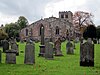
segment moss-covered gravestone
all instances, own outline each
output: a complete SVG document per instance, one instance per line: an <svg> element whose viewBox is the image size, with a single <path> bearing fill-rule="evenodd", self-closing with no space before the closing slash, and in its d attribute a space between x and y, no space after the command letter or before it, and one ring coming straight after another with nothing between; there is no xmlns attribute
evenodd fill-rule
<svg viewBox="0 0 100 75"><path fill-rule="evenodd" d="M87 42L83 43L80 44L80 66L94 66L94 44L90 43L93 41L89 39L88 38Z"/></svg>

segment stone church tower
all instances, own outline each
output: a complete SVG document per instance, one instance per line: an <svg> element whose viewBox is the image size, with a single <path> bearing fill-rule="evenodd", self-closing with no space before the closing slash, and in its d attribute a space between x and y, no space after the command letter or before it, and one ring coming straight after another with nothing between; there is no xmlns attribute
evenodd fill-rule
<svg viewBox="0 0 100 75"><path fill-rule="evenodd" d="M73 18L73 13L70 11L61 11L63 12L59 12L59 18L62 19L68 20L68 21L72 23L73 19L72 16Z"/></svg>

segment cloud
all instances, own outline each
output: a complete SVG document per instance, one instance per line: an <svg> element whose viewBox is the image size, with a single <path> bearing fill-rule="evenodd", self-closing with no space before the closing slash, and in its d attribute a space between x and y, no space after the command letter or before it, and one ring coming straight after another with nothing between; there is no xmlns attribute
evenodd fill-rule
<svg viewBox="0 0 100 75"><path fill-rule="evenodd" d="M100 4L100 0L68 0L70 1L66 0L64 0L59 2L48 4L47 5L45 11L45 16L47 17L53 15L59 16L58 15L57 13L60 11L72 11L74 13L76 11L80 11L89 12L93 14L94 16L93 20L96 26L100 24L100 19L99 21L100 13L100 9L99 8Z"/></svg>
<svg viewBox="0 0 100 75"><path fill-rule="evenodd" d="M100 18L100 13L99 15L100 11L99 7L100 1L98 0L8 0L10 1L6 0L0 0L0 24L5 23L11 22L15 22L18 18L20 16L24 16L30 21L28 22L33 22L41 18L42 17L49 17L53 15L54 16L58 17L58 12L61 11L70 11L74 12L80 10L84 11L88 11L92 13L93 13L95 18L94 19L95 24L98 25L100 23L99 16Z"/></svg>
<svg viewBox="0 0 100 75"><path fill-rule="evenodd" d="M10 16L15 18L16 15L18 17L22 15L23 16L24 16L31 21L37 20L41 18L41 16L44 16L45 15L44 10L46 5L49 3L60 1L61 0L19 0L21 1L17 0L8 0L10 1L6 0L0 0L0 12L2 15L6 15L1 17L4 18L2 17L6 18L6 16L9 17L10 17Z"/></svg>

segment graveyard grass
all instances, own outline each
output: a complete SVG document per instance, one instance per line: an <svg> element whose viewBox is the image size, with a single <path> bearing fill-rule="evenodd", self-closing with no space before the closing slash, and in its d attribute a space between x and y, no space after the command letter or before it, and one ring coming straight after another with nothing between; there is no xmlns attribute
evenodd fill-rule
<svg viewBox="0 0 100 75"><path fill-rule="evenodd" d="M100 75L100 49L99 51L100 47L100 44L96 44L95 47L95 63L94 67L80 67L80 62L79 64L80 59L80 55L79 55L80 53L79 44L80 43L76 44L75 54L74 55L70 55L66 54L66 42L62 43L62 49L61 49L64 56L58 57L57 56L53 58L55 59L53 60L46 60L46 59L42 57L38 57L39 49L39 43L36 43L35 46L35 64L33 65L25 65L24 62L24 53L20 53L19 57L18 55L17 58L16 63L18 64L5 64L5 55L6 54L2 53L2 63L0 65L0 75ZM20 51L24 51L25 49L25 42L24 44L18 43L19 45L19 49Z"/></svg>

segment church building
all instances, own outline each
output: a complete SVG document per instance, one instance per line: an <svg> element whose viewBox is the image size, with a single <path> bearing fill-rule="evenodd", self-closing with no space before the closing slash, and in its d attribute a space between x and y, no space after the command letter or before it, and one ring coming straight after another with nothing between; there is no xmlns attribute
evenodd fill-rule
<svg viewBox="0 0 100 75"><path fill-rule="evenodd" d="M27 37L31 37L32 40L40 40L41 36L41 27L44 27L44 34L45 40L46 38L52 40L53 42L55 38L58 37L62 39L67 38L70 33L70 36L72 36L74 28L73 30L74 26L73 28L73 18L72 20L73 15L71 11L62 11L64 12L59 12L59 18L53 17L54 16L47 18L41 19L33 23L22 29L20 33L20 37L22 40L26 40Z"/></svg>

